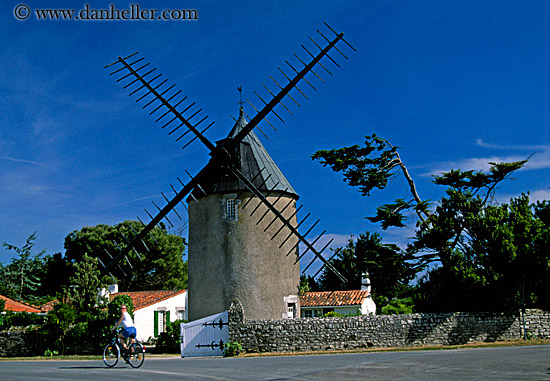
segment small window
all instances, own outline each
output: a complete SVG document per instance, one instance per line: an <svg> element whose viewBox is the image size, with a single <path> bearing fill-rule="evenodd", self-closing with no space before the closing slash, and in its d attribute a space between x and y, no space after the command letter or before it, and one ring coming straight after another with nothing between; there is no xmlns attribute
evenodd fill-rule
<svg viewBox="0 0 550 381"><path fill-rule="evenodd" d="M294 303L287 303L287 318L294 318L296 314L296 304Z"/></svg>
<svg viewBox="0 0 550 381"><path fill-rule="evenodd" d="M158 332L161 333L165 331L166 325L166 315L165 311L159 311L158 318L159 318L158 323Z"/></svg>
<svg viewBox="0 0 550 381"><path fill-rule="evenodd" d="M186 311L182 309L178 309L180 310L177 310L177 319L180 320L184 320L185 312Z"/></svg>
<svg viewBox="0 0 550 381"><path fill-rule="evenodd" d="M226 219L229 220L235 220L236 218L236 206L235 199L227 199L226 202Z"/></svg>
<svg viewBox="0 0 550 381"><path fill-rule="evenodd" d="M322 317L323 315L322 310L318 309L303 309L303 317L307 318L311 318Z"/></svg>

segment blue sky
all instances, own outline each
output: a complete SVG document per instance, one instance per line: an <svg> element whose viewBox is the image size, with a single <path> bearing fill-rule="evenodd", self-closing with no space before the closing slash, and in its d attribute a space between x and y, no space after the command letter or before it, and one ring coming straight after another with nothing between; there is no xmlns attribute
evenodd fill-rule
<svg viewBox="0 0 550 381"><path fill-rule="evenodd" d="M314 49L307 36L316 37L325 20L359 50L355 54L341 44L350 61L333 54L343 68L338 69L328 60L322 61L335 76L318 73L327 81L323 84L313 76L307 78L319 89L316 93L305 84L299 86L311 100L307 101L294 93L302 108L285 101L293 112L284 125L269 117L279 132L263 126L270 139L259 137L301 198L305 210L321 221L318 226L340 246L350 235L379 229L364 219L381 203L408 196L404 180L396 179L387 190L365 198L342 181L341 176L309 159L316 150L363 143L365 135L376 133L397 145L424 199L437 200L443 192L431 183L431 175L453 168L484 169L489 161L518 160L535 153L529 165L497 190L500 201L530 190L534 199L549 199L548 172L550 165L549 99L550 3L545 1L514 2L489 1L316 1L164 2L140 1L142 9L197 9L199 21L39 21L33 14L23 22L14 18L14 8L20 2L6 1L0 5L0 216L0 242L22 245L28 235L37 231L36 249L46 249L49 255L63 250L64 239L71 231L101 223L114 224L129 219L148 218L143 209L154 210L151 200L162 204L160 192L171 193L170 185L186 179L185 169L194 175L208 160L208 151L197 142L184 150L115 81L102 66L137 51L217 122L206 135L212 141L225 137L237 117L238 85L244 86L243 96L258 104L253 92L266 93L261 84L271 85L270 75L274 76L295 51L305 59L300 43ZM85 1L26 1L31 10L38 8L84 8ZM413 231L409 229L384 232L385 241L403 244ZM115 0L108 2L90 2L91 9L107 8L111 2L119 9L127 9L131 2ZM0 261L8 262L12 254L0 249Z"/></svg>

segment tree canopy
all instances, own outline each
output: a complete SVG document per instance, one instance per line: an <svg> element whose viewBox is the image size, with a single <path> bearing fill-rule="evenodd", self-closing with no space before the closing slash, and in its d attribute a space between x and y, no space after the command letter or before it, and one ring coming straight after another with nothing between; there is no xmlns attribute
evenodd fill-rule
<svg viewBox="0 0 550 381"><path fill-rule="evenodd" d="M325 290L357 290L361 288L361 281L362 275L367 273L372 285L372 291L377 303L383 303L391 299L404 296L410 288L408 284L415 276L417 271L411 257L394 244L383 244L380 234L367 232L359 235L355 240L351 238L345 247L338 249L335 257L331 262L347 279L349 283L345 284L331 271L325 269L320 278L320 287Z"/></svg>
<svg viewBox="0 0 550 381"><path fill-rule="evenodd" d="M492 310L514 309L522 304L522 297L527 306L548 307L550 294L548 290L550 278L550 255L547 249L550 244L550 226L538 216L548 213L548 202L530 204L528 195L524 194L511 200L509 204L483 206L480 197L467 200L446 199L434 214L434 229L422 229L417 232L417 239L414 243L416 249L434 250L441 260L441 267L431 271L428 277L421 282L421 289L425 291L426 297L420 298L418 304L429 310L454 310L466 308ZM445 224L449 226L447 232L442 228Z"/></svg>
<svg viewBox="0 0 550 381"><path fill-rule="evenodd" d="M131 251L111 272L118 282L121 291L156 290L167 289L179 289L187 287L187 262L183 261L185 246L183 237L168 234L162 227L155 227L137 247L135 251ZM69 234L65 239L66 259L70 261L79 261L87 254L98 259L106 266L111 260L111 256L115 256L125 246L127 241L143 228L142 223L135 221L126 221L113 226L103 224L92 227L85 227Z"/></svg>
<svg viewBox="0 0 550 381"><path fill-rule="evenodd" d="M42 295L39 291L41 284L45 264L44 259L45 249L38 253L33 253L34 241L36 238L36 233L32 233L27 239L24 245L20 247L6 243L2 243L5 248L16 252L17 256L13 257L12 261L7 265L0 265L0 275L2 278L0 285L0 294L19 300L32 300L34 295Z"/></svg>
<svg viewBox="0 0 550 381"><path fill-rule="evenodd" d="M379 206L375 215L367 219L379 223L382 229L406 226L405 210L413 209L418 217L415 234L404 253L397 248L381 251L385 244L362 248L367 254L356 253L368 235L359 237L355 245L348 244L333 261L333 265L351 279L358 277L365 268L363 257L369 257L369 274L373 284L373 291L389 297L393 291L384 288L393 281L395 287L404 284L414 277L415 271L428 267L429 271L416 287L414 298L417 310L492 310L513 309L523 304L542 307L549 304L550 253L545 250L550 244L550 203L546 201L531 204L527 194L511 199L509 203L499 204L494 202L494 195L498 185L527 163L529 159L507 163L491 162L489 171L455 169L435 177L432 183L445 187L444 197L432 204L420 198L413 180L394 145L374 134L366 137L365 146L354 146L316 152L312 157L337 172L341 172L349 185L357 187L367 197L373 189L384 190L392 178L401 174L407 179L410 196ZM380 280L383 291L376 288L375 271L391 274L389 278ZM321 279L321 284L332 277L326 270ZM334 287L329 281L326 286Z"/></svg>

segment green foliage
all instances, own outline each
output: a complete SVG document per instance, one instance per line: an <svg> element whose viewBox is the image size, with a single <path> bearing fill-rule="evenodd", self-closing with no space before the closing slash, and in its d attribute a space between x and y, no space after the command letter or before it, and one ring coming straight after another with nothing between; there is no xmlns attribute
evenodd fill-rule
<svg viewBox="0 0 550 381"><path fill-rule="evenodd" d="M44 300L35 302L38 304L43 304L52 300L55 295L63 292L64 287L68 286L70 282L69 278L74 275L74 267L72 263L64 258L61 253L56 253L52 255L47 255L44 259L44 269L40 288L41 294L47 296Z"/></svg>
<svg viewBox="0 0 550 381"><path fill-rule="evenodd" d="M105 279L100 279L100 273L97 267L98 263L97 259L84 255L81 261L76 262L73 266L75 274L69 279L70 284L59 297L62 302L55 304L52 309L47 315L47 323L40 327L38 331L46 350L63 354L81 352L90 353L99 352L101 345L105 343L108 332L108 324L106 313L98 303L97 296L98 288L105 287Z"/></svg>
<svg viewBox="0 0 550 381"><path fill-rule="evenodd" d="M421 229L417 234L416 249L432 250L441 260L441 266L430 271L427 277L419 283L419 293L417 305L421 310L490 310L517 309L521 304L520 287L527 287L525 303L528 307L548 308L549 304L550 256L547 250L550 244L550 228L540 217L546 216L547 203L530 204L528 195L523 195L511 200L509 204L483 206L482 198L450 189L431 219L432 227Z"/></svg>
<svg viewBox="0 0 550 381"><path fill-rule="evenodd" d="M343 317L345 316L341 314L334 311L330 311L326 313L322 316L325 318Z"/></svg>
<svg viewBox="0 0 550 381"><path fill-rule="evenodd" d="M383 229L406 226L405 210L414 210L419 218L415 237L401 257L410 265L403 273L391 274L391 263L377 258L366 266L360 256L352 253L358 249L349 245L339 253L333 264L345 276L352 280L348 286L332 282L333 276L326 271L321 282L323 287L333 290L337 287L356 288L356 279L365 268L368 272L373 284L375 301L380 307L386 299L401 298L412 295L402 280L408 280L410 273L425 268L433 262L439 263L438 267L431 266L429 272L419 283L414 295L414 306L420 311L443 311L516 309L521 305L544 308L550 307L550 254L544 249L550 246L550 202L545 201L530 205L526 195L511 200L509 204L494 205L490 203L499 184L525 165L529 159L507 163L488 163L492 166L487 171L453 170L435 177L433 183L446 187L445 194L432 211L427 201L420 200L413 181L399 155L397 148L374 134L366 137L365 145L315 152L313 158L341 173L348 184L358 187L363 195L369 195L373 189L385 189L392 178L402 172L409 185L412 200L401 199L379 206L375 216L369 217L370 221L380 223ZM375 275L388 272L392 277L381 281L382 287L393 282L397 289L381 292ZM386 311L395 310L391 304ZM377 267L378 261L386 265ZM391 255L384 258L395 258Z"/></svg>
<svg viewBox="0 0 550 381"><path fill-rule="evenodd" d="M41 275L43 271L44 263L43 257L45 253L44 250L33 255L34 240L36 239L36 233L32 233L27 239L25 244L21 247L6 243L2 245L8 250L15 251L17 254L7 266L0 266L0 276L2 280L0 287L0 293L8 297L18 300L28 300L39 288L41 284Z"/></svg>
<svg viewBox="0 0 550 381"><path fill-rule="evenodd" d="M300 277L299 294L302 294L310 291L310 288L307 276L303 274Z"/></svg>
<svg viewBox="0 0 550 381"><path fill-rule="evenodd" d="M459 190L463 192L467 190L474 191L485 190L486 194L490 194L497 184L510 177L512 173L521 168L529 161L523 159L522 161L497 163L493 162L488 162L491 166L488 172L468 170L469 171L454 170L435 177L434 183L438 185L443 185L453 189Z"/></svg>
<svg viewBox="0 0 550 381"><path fill-rule="evenodd" d="M240 343L236 342L230 342L224 344L223 351L224 357L231 357L239 355L242 350L242 346Z"/></svg>
<svg viewBox="0 0 550 381"><path fill-rule="evenodd" d="M314 292L321 291L321 287L315 279L310 275L301 274L300 278L299 293L302 294L308 292Z"/></svg>
<svg viewBox="0 0 550 381"><path fill-rule="evenodd" d="M38 329L38 334L40 335L45 346L49 349L53 348L62 354L64 354L66 343L66 337L67 333L76 320L77 313L72 307L72 306L66 303L59 303L54 305L52 310L47 315L47 324L45 324Z"/></svg>
<svg viewBox="0 0 550 381"><path fill-rule="evenodd" d="M159 227L155 227L136 248L143 260L139 259L135 252L131 251L127 256L133 267L132 269L125 261L120 262L120 266L128 276L124 276L120 270L116 267L112 269L113 275L117 278L120 290L147 290L180 289L187 287L187 262L183 261L185 245L182 237L168 234ZM127 221L113 226L105 225L99 225L92 227L85 227L68 235L65 240L66 258L71 261L79 261L87 253L91 256L99 259L105 264L109 263L110 259L106 252L107 251L113 255L120 251L115 242L122 248L125 248L126 237L132 237L143 228L140 222L134 221ZM146 245L147 249L142 245Z"/></svg>
<svg viewBox="0 0 550 381"><path fill-rule="evenodd" d="M108 277L101 278L99 269L98 268L98 259L87 256L85 253L81 261L74 263L75 275L69 279L70 283L69 289L67 291L68 296L75 308L79 312L90 312L98 305L98 290L106 287L109 281Z"/></svg>
<svg viewBox="0 0 550 381"><path fill-rule="evenodd" d="M407 298L401 298L403 299L395 298L390 300L389 303L381 308L381 315L404 314L409 314L413 313L414 308L413 301L411 297Z"/></svg>
<svg viewBox="0 0 550 381"><path fill-rule="evenodd" d="M59 355L59 352L56 350L52 350L48 348L48 349L45 350L44 355L46 357L51 357Z"/></svg>
<svg viewBox="0 0 550 381"><path fill-rule="evenodd" d="M0 313L4 311L5 305L5 301L4 299L0 299Z"/></svg>
<svg viewBox="0 0 550 381"><path fill-rule="evenodd" d="M361 234L356 240L350 239L346 246L338 249L336 257L331 260L332 265L349 280L347 284L343 284L340 279L329 270L325 269L320 278L320 285L323 290L357 290L361 288L362 274L368 273L372 286L373 296L383 300L402 296L408 292L410 288L408 284L415 276L418 269L409 262L414 259L392 244L384 244L379 234L367 232ZM379 301L375 299L376 304Z"/></svg>
<svg viewBox="0 0 550 381"><path fill-rule="evenodd" d="M394 203L386 204L382 205L377 208L377 212L376 216L372 217L367 217L370 221L375 223L380 222L383 230L385 230L391 226L396 227L404 227L406 226L404 222L406 218L402 213L402 211L411 208L412 202L406 202L401 199L397 199Z"/></svg>
<svg viewBox="0 0 550 381"><path fill-rule="evenodd" d="M77 312L69 300L69 303L61 303L55 304L53 308L47 315L47 322L38 328L37 333L39 336L44 350L52 353L65 354L71 354L82 353L95 354L100 353L102 348L107 342L109 338L109 323L106 318L106 312L99 308L94 308L90 311L84 312Z"/></svg>
<svg viewBox="0 0 550 381"><path fill-rule="evenodd" d="M120 319L121 315L121 306L126 305L128 313L133 317L134 308L133 301L130 296L122 294L116 295L114 299L108 304L108 319L112 322L111 325L113 325Z"/></svg>
<svg viewBox="0 0 550 381"><path fill-rule="evenodd" d="M392 145L384 139L374 134L365 138L365 147L357 145L330 150L320 150L312 155L312 159L320 161L322 165L329 166L334 172L342 172L345 181L352 186L357 186L363 196L369 196L371 191L375 189L383 190L387 187L391 180L401 173L407 181L410 189L412 200L408 201L401 199L378 207L376 216L368 217L372 222L380 222L384 230L391 226L396 227L405 227L406 216L402 213L412 208L422 221L429 215L429 203L421 200L417 192L415 184L398 152L398 147Z"/></svg>
<svg viewBox="0 0 550 381"><path fill-rule="evenodd" d="M42 315L35 314L33 313L5 311L5 314L0 315L0 330L5 330L11 327L23 327L37 325L45 324L46 318Z"/></svg>
<svg viewBox="0 0 550 381"><path fill-rule="evenodd" d="M393 147L386 140L374 135L365 137L365 147L357 145L330 150L320 150L312 155L312 159L320 161L322 165L329 166L334 172L342 172L345 180L349 185L358 187L362 195L368 196L373 189L377 188L382 190L386 188L390 180L398 174L396 168L399 163L397 152L397 147Z"/></svg>
<svg viewBox="0 0 550 381"><path fill-rule="evenodd" d="M66 332L71 325L75 322L77 316L76 312L71 305L64 303L59 303L54 305L52 310L48 314L48 318L50 323L54 323L59 327L61 331Z"/></svg>
<svg viewBox="0 0 550 381"><path fill-rule="evenodd" d="M177 320L168 324L167 323L166 331L161 333L158 337L156 345L155 351L161 353L180 353L181 349L180 347L181 341L181 324L188 322L185 320Z"/></svg>

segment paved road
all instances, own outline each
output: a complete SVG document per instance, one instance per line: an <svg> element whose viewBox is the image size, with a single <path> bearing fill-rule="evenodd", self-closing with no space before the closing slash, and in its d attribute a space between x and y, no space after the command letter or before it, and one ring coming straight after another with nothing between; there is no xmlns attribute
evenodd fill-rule
<svg viewBox="0 0 550 381"><path fill-rule="evenodd" d="M550 380L550 344L537 346L465 349L438 351L385 352L337 355L272 357L252 358L194 358L147 359L141 369L133 369L123 363L111 369L106 368L101 361L0 361L0 380L123 380L256 380L438 380Z"/></svg>

